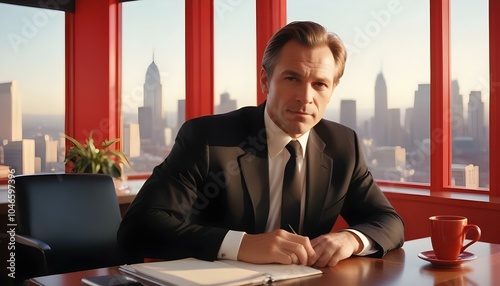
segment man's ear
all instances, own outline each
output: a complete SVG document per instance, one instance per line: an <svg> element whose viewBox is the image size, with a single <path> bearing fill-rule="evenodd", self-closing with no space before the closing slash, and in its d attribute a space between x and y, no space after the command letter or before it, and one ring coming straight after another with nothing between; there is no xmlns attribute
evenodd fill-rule
<svg viewBox="0 0 500 286"><path fill-rule="evenodd" d="M269 93L268 78L266 71L265 72L264 68L261 68L260 75L260 83L262 92L267 95Z"/></svg>

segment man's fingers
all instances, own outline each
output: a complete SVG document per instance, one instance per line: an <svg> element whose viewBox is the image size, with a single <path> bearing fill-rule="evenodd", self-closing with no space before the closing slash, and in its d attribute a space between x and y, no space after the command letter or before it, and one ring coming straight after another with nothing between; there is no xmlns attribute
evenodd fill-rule
<svg viewBox="0 0 500 286"><path fill-rule="evenodd" d="M245 234L242 241L238 255L238 260L256 263L264 263L301 264L306 265L310 259L311 256L315 256L315 252L308 237L306 237L290 233L284 230L278 230L267 233L254 235Z"/></svg>
<svg viewBox="0 0 500 286"><path fill-rule="evenodd" d="M310 248L315 255L314 250L310 245L309 240L305 241L302 239L298 239L290 240L284 239L280 246L281 250L285 253L289 255L293 264L300 264L305 265L308 263L310 250L307 249Z"/></svg>
<svg viewBox="0 0 500 286"><path fill-rule="evenodd" d="M328 263L331 257L331 255L325 252L323 252L315 262L314 265L318 267L325 267Z"/></svg>
<svg viewBox="0 0 500 286"><path fill-rule="evenodd" d="M308 237L294 234L290 234L291 236L291 240L295 242L301 246L297 251L293 251L298 255L301 264L306 265L312 256L313 259L317 256L315 250ZM297 253L298 250L300 253ZM303 255L299 254L303 253Z"/></svg>
<svg viewBox="0 0 500 286"><path fill-rule="evenodd" d="M351 233L331 233L329 234L323 235L312 240L311 241L311 245L313 246L318 258L316 261L309 261L309 265L316 265L320 267L329 266L335 266L339 261L349 257L352 255L355 247L359 247L356 240L351 240Z"/></svg>

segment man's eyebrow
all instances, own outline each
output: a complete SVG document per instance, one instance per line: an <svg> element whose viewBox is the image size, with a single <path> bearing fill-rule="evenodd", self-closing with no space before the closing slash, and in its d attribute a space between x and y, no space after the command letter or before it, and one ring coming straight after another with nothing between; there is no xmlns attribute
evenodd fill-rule
<svg viewBox="0 0 500 286"><path fill-rule="evenodd" d="M284 71L280 73L283 76L292 76L300 78L304 75L299 72L292 70L284 70ZM315 77L315 81L319 81L329 83L329 84L333 83L333 79L328 77L328 76L319 75Z"/></svg>
<svg viewBox="0 0 500 286"><path fill-rule="evenodd" d="M285 75L289 75L297 77L301 77L302 75L301 73L291 70L285 70L280 74Z"/></svg>
<svg viewBox="0 0 500 286"><path fill-rule="evenodd" d="M332 84L333 82L333 78L332 78L325 76L320 76L316 77L317 81L326 82L324 83Z"/></svg>

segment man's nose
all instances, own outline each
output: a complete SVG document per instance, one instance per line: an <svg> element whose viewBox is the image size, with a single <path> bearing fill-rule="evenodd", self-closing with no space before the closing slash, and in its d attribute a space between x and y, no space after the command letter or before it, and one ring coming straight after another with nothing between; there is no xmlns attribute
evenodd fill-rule
<svg viewBox="0 0 500 286"><path fill-rule="evenodd" d="M313 96L316 91L315 90L312 86L312 85L308 83L305 83L301 85L301 87L297 90L296 91L295 98L296 100L301 102L301 103L305 104L309 103L313 101Z"/></svg>

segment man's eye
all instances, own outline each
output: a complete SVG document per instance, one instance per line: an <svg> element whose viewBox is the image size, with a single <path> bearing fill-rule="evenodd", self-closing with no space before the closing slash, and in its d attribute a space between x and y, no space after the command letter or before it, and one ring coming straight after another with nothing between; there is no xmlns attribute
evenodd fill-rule
<svg viewBox="0 0 500 286"><path fill-rule="evenodd" d="M287 77L285 77L285 80L290 81L296 81L296 78L291 76Z"/></svg>
<svg viewBox="0 0 500 286"><path fill-rule="evenodd" d="M314 84L316 87L321 88L327 88L327 85L325 83L321 82L318 82Z"/></svg>

